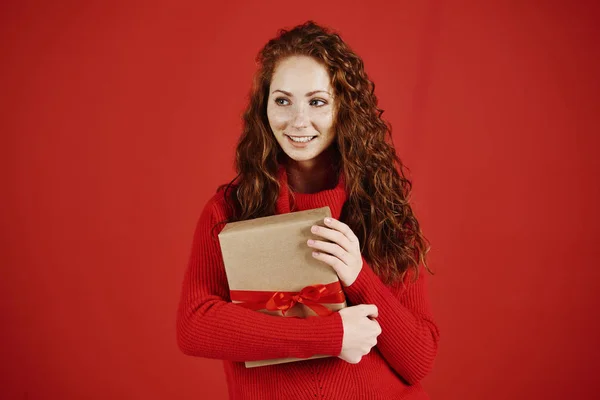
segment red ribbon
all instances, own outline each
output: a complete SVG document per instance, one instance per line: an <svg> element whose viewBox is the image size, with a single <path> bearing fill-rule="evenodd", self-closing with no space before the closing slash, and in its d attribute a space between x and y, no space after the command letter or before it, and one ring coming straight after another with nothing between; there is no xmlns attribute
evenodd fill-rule
<svg viewBox="0 0 600 400"><path fill-rule="evenodd" d="M300 292L270 291L261 291L231 290L230 295L232 301L239 301L238 305L254 310L266 309L270 311L281 311L284 316L286 312L298 303L304 304L315 312L318 316L328 316L334 312L321 304L327 303L343 303L345 298L340 281L337 281L326 285L317 284L304 287Z"/></svg>

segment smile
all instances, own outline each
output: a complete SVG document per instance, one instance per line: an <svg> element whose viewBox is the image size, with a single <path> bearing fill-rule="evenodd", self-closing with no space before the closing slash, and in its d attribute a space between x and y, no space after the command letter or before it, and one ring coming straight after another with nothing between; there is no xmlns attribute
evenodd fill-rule
<svg viewBox="0 0 600 400"><path fill-rule="evenodd" d="M311 136L295 137L286 135L288 138L294 142L299 143L305 143L309 142L315 138L317 136Z"/></svg>

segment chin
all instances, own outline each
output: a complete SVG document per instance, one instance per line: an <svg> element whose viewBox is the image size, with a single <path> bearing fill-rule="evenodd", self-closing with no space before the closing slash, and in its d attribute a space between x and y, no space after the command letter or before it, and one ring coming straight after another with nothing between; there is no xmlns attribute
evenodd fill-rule
<svg viewBox="0 0 600 400"><path fill-rule="evenodd" d="M284 152L289 159L300 162L301 161L308 161L313 159L317 157L318 154L310 154L300 155L293 152L285 151Z"/></svg>
<svg viewBox="0 0 600 400"><path fill-rule="evenodd" d="M319 156L324 150L319 151L317 152L313 152L305 154L299 154L293 151L285 151L284 149L284 152L288 158L296 162L305 162L313 160L319 157Z"/></svg>

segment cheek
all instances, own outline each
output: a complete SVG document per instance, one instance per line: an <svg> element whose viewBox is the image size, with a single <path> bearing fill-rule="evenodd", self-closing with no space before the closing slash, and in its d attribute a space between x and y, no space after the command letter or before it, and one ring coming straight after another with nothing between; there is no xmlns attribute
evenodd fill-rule
<svg viewBox="0 0 600 400"><path fill-rule="evenodd" d="M330 130L333 124L333 115L331 110L325 110L322 112L318 112L313 115L313 122L318 126L321 131L326 131Z"/></svg>
<svg viewBox="0 0 600 400"><path fill-rule="evenodd" d="M288 123L289 119L288 113L284 110L276 108L269 108L267 111L267 115L272 129L284 129Z"/></svg>

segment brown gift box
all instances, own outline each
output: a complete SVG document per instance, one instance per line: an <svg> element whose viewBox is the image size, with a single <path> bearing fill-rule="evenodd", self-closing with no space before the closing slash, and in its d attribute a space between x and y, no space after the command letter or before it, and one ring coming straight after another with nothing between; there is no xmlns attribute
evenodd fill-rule
<svg viewBox="0 0 600 400"><path fill-rule="evenodd" d="M230 291L291 292L299 292L305 287L317 284L325 285L339 281L336 272L328 265L312 257L312 250L306 243L308 239L326 240L313 234L309 231L313 225L324 226L323 219L332 216L329 207L270 216L243 221L228 223L218 235ZM318 358L330 357L325 355L316 355L308 358L288 358L254 361L246 361L246 367L255 367ZM285 313L285 317L305 317L317 315L312 309L303 304L297 303ZM345 301L340 303L327 303L321 304L334 312L347 306ZM265 308L257 311L272 315L282 316L281 310L271 311Z"/></svg>

